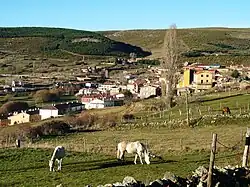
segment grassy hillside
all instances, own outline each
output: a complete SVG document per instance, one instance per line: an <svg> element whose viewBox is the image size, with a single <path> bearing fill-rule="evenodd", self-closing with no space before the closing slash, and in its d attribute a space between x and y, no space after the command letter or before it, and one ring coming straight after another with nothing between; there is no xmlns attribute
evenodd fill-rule
<svg viewBox="0 0 250 187"><path fill-rule="evenodd" d="M105 37L103 35L93 32L77 30L70 29L54 28L30 27L21 27L19 28L0 28L0 50L4 51L15 52L22 54L34 55L38 55L45 54L52 56L54 55L61 49L76 53L88 55L111 55L125 56L132 52L136 52L140 56L145 56L150 54L140 49L141 48L120 42L115 41Z"/></svg>
<svg viewBox="0 0 250 187"><path fill-rule="evenodd" d="M163 176L166 171L172 172L180 176L185 177L200 165L208 166L209 160L212 133L218 133L218 139L215 165L220 166L241 164L244 147L244 138L246 129L249 124L249 118L236 118L240 113L245 114L249 114L249 94L239 95L235 93L217 93L199 97L202 103L190 103L193 117L205 116L209 114L207 107L211 107L213 116L205 119L197 125L192 128L185 125L176 124L175 126L167 125L163 126L159 124L155 125L142 125L148 118L149 123L168 121L170 116L172 120L182 119L186 117L185 112L185 105L176 106L172 110L163 112L165 115L161 118L146 110L148 105L158 104L157 99L150 99L146 101L139 102L127 108L125 106L102 110L90 110L98 116L110 113L116 114L117 113L122 114L126 111L135 114L136 117L143 116L141 120L136 122L140 125L130 124L121 124L115 128L108 129L100 131L87 131L70 133L65 135L53 136L45 136L31 144L27 142L22 142L22 146L29 146L29 148L17 149L0 149L0 160L2 169L0 169L0 185L13 186L53 186L60 184L67 186L75 186L91 184L95 186L102 184L120 181L127 175L132 176L139 180L146 182ZM152 159L151 165L134 165L132 155L126 154L127 164L121 165L116 161L116 149L117 143L123 140L128 141L140 140L149 146L150 150L154 153L163 157L164 161L157 159ZM62 172L49 173L48 162L52 153L52 148L57 145L64 145L67 151L67 155L63 162L62 168ZM232 111L232 116L216 117L215 114L221 114L220 106L229 106ZM6 134L18 126L12 126L5 129L3 128L1 133ZM202 114L198 114L197 107L201 110ZM179 114L179 108L184 114L184 115Z"/></svg>
<svg viewBox="0 0 250 187"><path fill-rule="evenodd" d="M183 55L181 61L199 62L208 63L212 63L210 62L225 64L237 63L250 64L250 29L224 28L198 28L196 29L178 29L178 37L183 40L188 47L190 53ZM161 47L162 48L165 30L130 30L126 31L106 31L101 33L110 38L119 41L125 42L142 47L143 49L148 50L152 52L152 57L161 57L162 53Z"/></svg>
<svg viewBox="0 0 250 187"><path fill-rule="evenodd" d="M94 186L103 185L109 183L121 182L125 176L131 176L140 181L147 183L163 176L166 171L172 172L179 176L185 177L192 174L191 172L195 170L198 166L203 165L208 166L209 160L209 152L199 152L177 155L172 154L164 155L165 162L158 159L153 159L150 165L133 164L133 158L126 157L127 163L122 165L117 162L115 155L111 156L100 154L72 152L67 151L67 154L62 163L62 172L49 172L48 162L52 154L53 150L49 149L23 149L0 149L0 159L1 163L0 176L0 186L23 186L27 187L40 186L45 186L52 187L62 184L62 186L84 186L89 185ZM216 155L216 165L226 165L228 162L234 165L241 163L238 159L242 156L236 152L226 152Z"/></svg>

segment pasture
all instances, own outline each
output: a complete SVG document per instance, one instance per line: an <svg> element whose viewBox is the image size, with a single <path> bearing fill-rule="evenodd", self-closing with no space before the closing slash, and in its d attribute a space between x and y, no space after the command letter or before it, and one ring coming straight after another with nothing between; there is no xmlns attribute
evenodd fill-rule
<svg viewBox="0 0 250 187"><path fill-rule="evenodd" d="M202 101L198 103L194 102L190 103L190 108L195 109L199 107L203 115L209 115L208 106L212 107L212 116L205 119L197 125L191 128L186 125L178 124L174 126L150 125L143 126L142 124L147 116L149 122L168 120L169 113L173 119L185 119L185 115L180 116L179 109L185 113L185 105L176 106L169 111L164 111L165 116L160 118L145 109L153 103L157 105L156 100L148 100L141 102L135 103L128 107L124 106L107 110L90 111L97 115L116 114L132 113L136 116L138 121L135 123L119 124L115 127L106 129L101 131L97 130L77 132L73 132L62 136L59 135L42 137L31 144L24 142L21 143L21 149L5 148L0 149L0 186L54 186L61 184L68 186L81 186L89 184L96 186L100 184L112 183L122 181L125 176L132 176L136 179L147 183L148 182L163 177L164 173L168 171L183 177L187 176L200 165L208 166L209 161L212 133L218 133L217 151L215 165L219 166L234 165L241 165L244 146L244 138L246 129L249 125L249 117L236 117L240 112L239 108L242 108L241 112L248 114L249 94L231 96L214 94L213 95L201 97ZM117 143L124 140L129 141L140 140L146 144L152 152L163 157L163 161L156 158L152 159L150 165L133 165L134 155L125 155L126 164L120 164L116 159L116 149ZM53 152L53 148L58 145L63 145L66 149L66 156L62 163L62 171L53 173L49 171L48 162ZM223 116L217 117L213 114L221 114L220 106L229 106L232 111L232 117ZM193 110L193 117L199 117L200 115L198 111ZM141 115L143 117L138 120ZM8 128L14 128L14 126Z"/></svg>
<svg viewBox="0 0 250 187"><path fill-rule="evenodd" d="M209 162L209 152L197 152L173 154L168 154L164 155L164 161L153 159L150 165L133 164L133 158L129 157L127 160L126 164L121 164L116 160L114 156L110 156L102 154L87 153L79 152L68 152L62 163L62 172L49 172L48 162L51 156L53 149L42 149L22 148L20 149L0 149L0 161L1 165L0 172L0 186L23 186L27 187L40 186L55 186L61 184L64 186L83 186L89 184L96 186L100 184L115 183L113 182L122 181L125 176L132 176L136 179L144 182L148 182L162 177L166 171L170 171L176 174L176 175L185 177L198 167L198 166L203 165L207 166ZM222 164L228 162L232 164L239 164L240 156L237 152L221 152L216 159L216 164Z"/></svg>

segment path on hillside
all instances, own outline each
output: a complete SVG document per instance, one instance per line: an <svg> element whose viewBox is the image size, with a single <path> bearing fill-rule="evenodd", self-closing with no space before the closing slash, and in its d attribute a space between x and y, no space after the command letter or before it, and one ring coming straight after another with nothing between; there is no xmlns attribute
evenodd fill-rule
<svg viewBox="0 0 250 187"><path fill-rule="evenodd" d="M84 58L85 55L84 55L77 53L72 52L64 49L59 49L63 52L65 52L72 55L76 56L80 56Z"/></svg>

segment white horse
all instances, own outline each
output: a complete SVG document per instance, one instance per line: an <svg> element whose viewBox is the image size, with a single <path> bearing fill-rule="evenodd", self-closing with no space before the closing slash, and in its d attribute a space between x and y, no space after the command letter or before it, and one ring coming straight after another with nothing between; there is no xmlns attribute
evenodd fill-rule
<svg viewBox="0 0 250 187"><path fill-rule="evenodd" d="M53 154L49 162L50 171L55 171L54 169L55 161L59 162L58 163L58 168L59 172L61 170L62 160L65 155L65 148L62 146L57 146L54 150Z"/></svg>
<svg viewBox="0 0 250 187"><path fill-rule="evenodd" d="M151 154L150 153L144 144L140 143L139 141L131 142L126 143L125 141L118 143L117 150L117 159L122 160L124 160L124 156L125 152L135 154L134 164L136 164L137 157L139 156L139 157L141 164L143 164L142 157L143 156L144 156L145 162L148 164L150 164L150 158Z"/></svg>

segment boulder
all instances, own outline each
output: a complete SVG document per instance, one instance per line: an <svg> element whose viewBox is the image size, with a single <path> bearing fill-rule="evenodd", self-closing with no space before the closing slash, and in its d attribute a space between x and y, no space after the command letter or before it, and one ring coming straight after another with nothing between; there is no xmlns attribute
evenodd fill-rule
<svg viewBox="0 0 250 187"><path fill-rule="evenodd" d="M124 184L120 182L113 183L113 186L116 187L125 187L125 185Z"/></svg>
<svg viewBox="0 0 250 187"><path fill-rule="evenodd" d="M152 182L151 182L149 186L152 187L166 187L170 185L170 182L167 180L162 179L158 179L156 180Z"/></svg>
<svg viewBox="0 0 250 187"><path fill-rule="evenodd" d="M137 182L134 178L130 176L126 176L123 180L122 184L123 182L123 185L127 186L130 185L137 184Z"/></svg>
<svg viewBox="0 0 250 187"><path fill-rule="evenodd" d="M176 183L178 181L178 177L172 173L167 171L164 175L163 179L165 180L169 180L173 182L174 183Z"/></svg>

